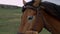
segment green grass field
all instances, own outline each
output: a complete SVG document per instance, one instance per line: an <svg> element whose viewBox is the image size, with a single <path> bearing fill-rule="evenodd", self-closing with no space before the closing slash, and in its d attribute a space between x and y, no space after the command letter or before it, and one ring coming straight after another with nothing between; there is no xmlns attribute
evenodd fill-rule
<svg viewBox="0 0 60 34"><path fill-rule="evenodd" d="M20 22L21 10L20 8L16 9L8 9L0 8L0 34L17 34L18 28L18 27L20 24ZM51 34L45 29L43 29L41 33L42 34Z"/></svg>

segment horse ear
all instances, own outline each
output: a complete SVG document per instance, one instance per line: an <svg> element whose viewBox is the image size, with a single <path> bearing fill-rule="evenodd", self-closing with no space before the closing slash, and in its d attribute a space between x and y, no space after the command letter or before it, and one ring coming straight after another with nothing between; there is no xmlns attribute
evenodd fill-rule
<svg viewBox="0 0 60 34"><path fill-rule="evenodd" d="M38 7L41 2L41 0L34 0L33 6L37 7L37 5Z"/></svg>
<svg viewBox="0 0 60 34"><path fill-rule="evenodd" d="M23 0L23 4L25 5L26 4L25 0Z"/></svg>

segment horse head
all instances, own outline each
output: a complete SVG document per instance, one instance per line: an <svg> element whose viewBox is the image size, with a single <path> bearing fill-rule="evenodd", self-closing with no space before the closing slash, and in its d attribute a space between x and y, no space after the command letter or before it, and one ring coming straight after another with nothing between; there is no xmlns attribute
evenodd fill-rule
<svg viewBox="0 0 60 34"><path fill-rule="evenodd" d="M22 11L23 13L21 18L21 22L20 26L19 31L20 34L25 33L28 31L33 31L40 32L41 31L43 27L43 23L41 22L43 22L41 16L39 9L40 8L38 8L41 1L42 0L34 0L34 2L29 2L27 3L23 0L23 4L24 4Z"/></svg>

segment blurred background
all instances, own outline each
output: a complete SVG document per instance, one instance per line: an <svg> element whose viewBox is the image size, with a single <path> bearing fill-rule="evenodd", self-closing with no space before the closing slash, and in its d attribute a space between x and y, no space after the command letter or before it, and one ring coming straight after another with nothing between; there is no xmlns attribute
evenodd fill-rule
<svg viewBox="0 0 60 34"><path fill-rule="evenodd" d="M19 25L20 25L21 18L20 18L22 14L22 10L21 12L22 9L21 9L23 5L23 4L22 0L0 0L0 34L17 34ZM60 5L59 1L60 3L60 0L43 0L45 1L49 1L54 3L58 5ZM40 34L52 34L49 32L45 29L44 28ZM27 2L33 1L31 0L24 0ZM56 3L56 1L57 1L57 2Z"/></svg>
<svg viewBox="0 0 60 34"><path fill-rule="evenodd" d="M20 23L20 21L21 9L20 7L11 5L6 5L0 4L0 34L17 34L18 30L17 32L18 28L18 27Z"/></svg>
<svg viewBox="0 0 60 34"><path fill-rule="evenodd" d="M0 0L0 34L17 34L19 25L20 25L20 18L21 12L21 8L18 4L18 0ZM20 3L20 2L19 1L19 3Z"/></svg>

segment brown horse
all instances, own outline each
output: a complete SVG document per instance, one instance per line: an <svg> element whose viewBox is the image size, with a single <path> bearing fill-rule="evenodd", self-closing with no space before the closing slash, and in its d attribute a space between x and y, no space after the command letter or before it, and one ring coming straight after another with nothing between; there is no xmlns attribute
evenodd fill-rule
<svg viewBox="0 0 60 34"><path fill-rule="evenodd" d="M23 34L27 31L37 31L38 33L41 32L42 29L45 28L50 32L53 34L60 34L60 6L57 6L56 4L48 2L41 2L41 0L34 0L30 2L27 3L23 0L24 4L23 9L22 8L23 14L22 15L20 27L18 33L19 34Z"/></svg>

